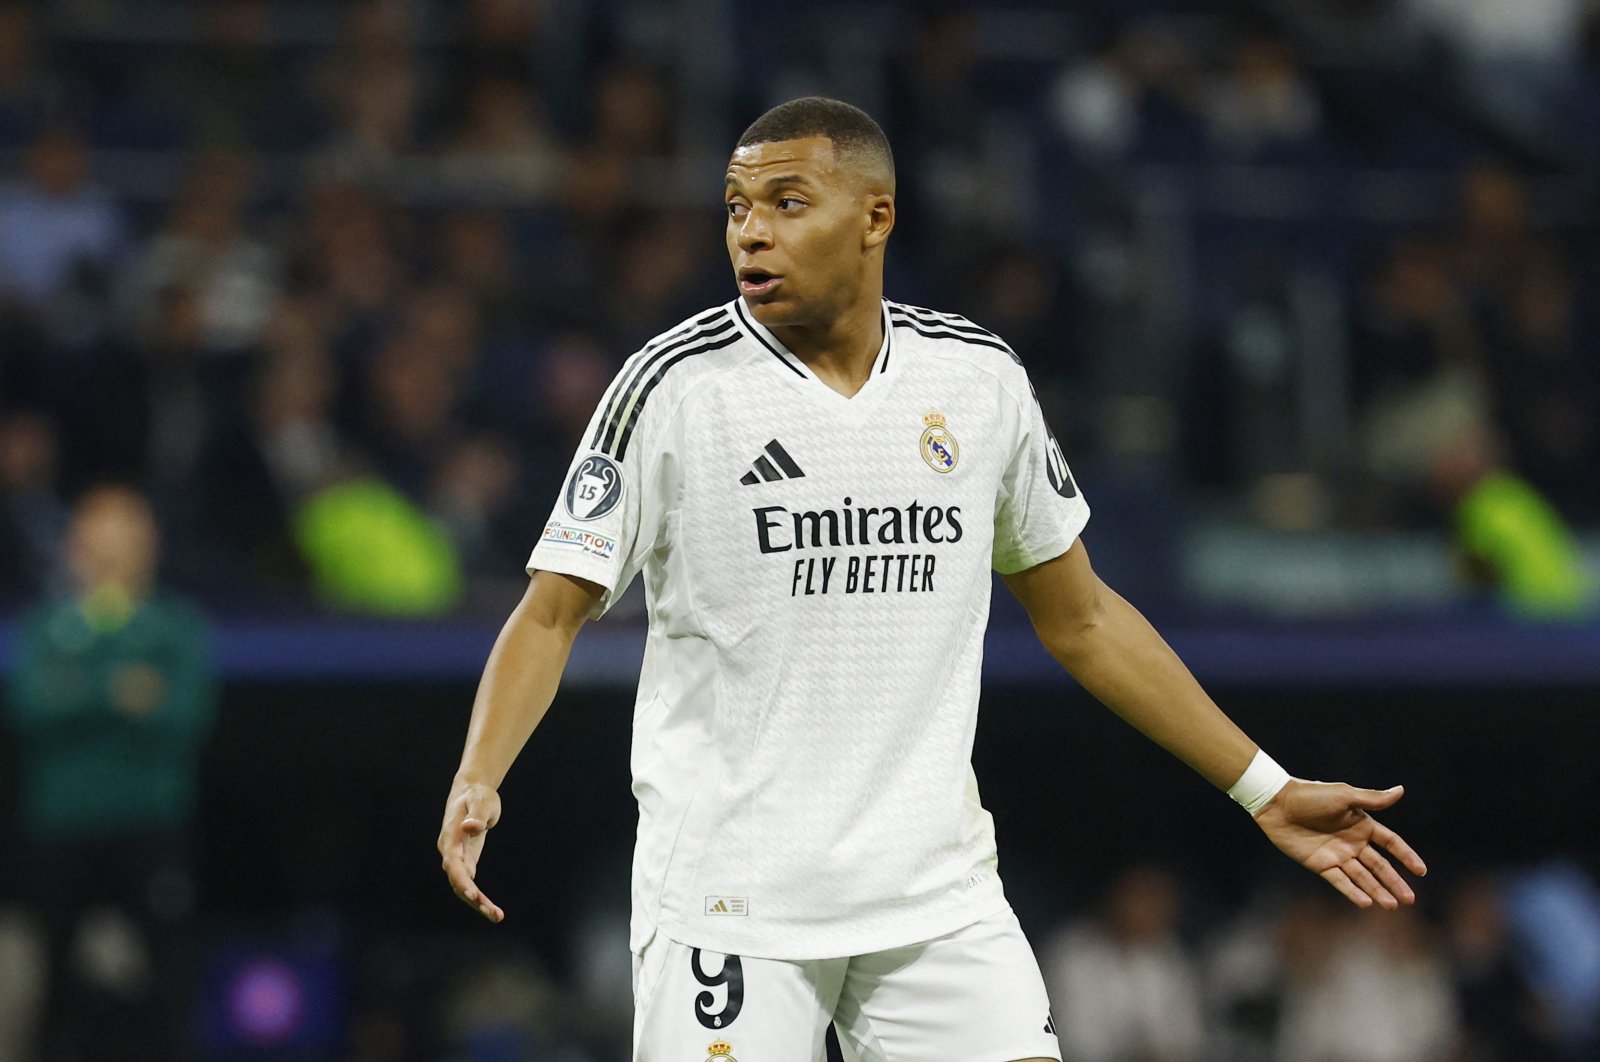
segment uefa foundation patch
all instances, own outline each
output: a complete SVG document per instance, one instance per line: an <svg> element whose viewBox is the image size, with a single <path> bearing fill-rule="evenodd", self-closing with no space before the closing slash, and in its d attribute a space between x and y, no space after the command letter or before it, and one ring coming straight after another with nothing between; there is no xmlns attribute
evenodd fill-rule
<svg viewBox="0 0 1600 1062"><path fill-rule="evenodd" d="M542 535L542 542L549 545L577 548L586 554L603 560L612 558L616 550L617 544L615 538L582 528L568 526L553 520L545 526Z"/></svg>

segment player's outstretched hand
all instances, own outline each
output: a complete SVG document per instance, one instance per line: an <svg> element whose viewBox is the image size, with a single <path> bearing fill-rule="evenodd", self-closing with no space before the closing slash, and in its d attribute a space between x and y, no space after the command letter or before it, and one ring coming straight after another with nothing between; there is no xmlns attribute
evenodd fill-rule
<svg viewBox="0 0 1600 1062"><path fill-rule="evenodd" d="M1426 864L1398 834L1377 822L1368 812L1390 807L1403 796L1403 786L1382 790L1359 789L1346 784L1295 780L1291 780L1255 817L1258 825L1279 849L1326 880L1358 907L1367 908L1375 903L1389 910L1415 901L1415 893L1379 849L1383 849L1415 875L1426 875Z"/></svg>
<svg viewBox="0 0 1600 1062"><path fill-rule="evenodd" d="M498 923L504 919L504 912L487 897L475 883L476 870L488 830L498 822L502 804L496 790L480 784L462 784L453 789L447 804L437 846L442 858L443 869L458 897L489 920Z"/></svg>

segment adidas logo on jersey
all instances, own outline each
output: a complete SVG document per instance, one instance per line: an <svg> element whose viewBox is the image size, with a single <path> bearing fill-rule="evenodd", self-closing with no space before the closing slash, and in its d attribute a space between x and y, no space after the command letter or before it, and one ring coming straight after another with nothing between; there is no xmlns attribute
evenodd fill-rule
<svg viewBox="0 0 1600 1062"><path fill-rule="evenodd" d="M706 896L705 901L705 907L704 914L709 915L723 915L739 917L744 917L748 915L748 898L741 896Z"/></svg>
<svg viewBox="0 0 1600 1062"><path fill-rule="evenodd" d="M775 438L765 445L764 452L755 459L751 469L739 480L742 485L752 485L784 479L804 478L805 473Z"/></svg>

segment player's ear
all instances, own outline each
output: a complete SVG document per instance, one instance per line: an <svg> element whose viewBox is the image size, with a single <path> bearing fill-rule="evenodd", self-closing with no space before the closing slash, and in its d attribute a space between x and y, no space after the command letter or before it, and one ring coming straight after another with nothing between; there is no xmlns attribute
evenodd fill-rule
<svg viewBox="0 0 1600 1062"><path fill-rule="evenodd" d="M883 246L895 225L895 207L893 197L886 194L879 194L868 197L865 204L867 215L867 225L863 237L863 246L868 249Z"/></svg>

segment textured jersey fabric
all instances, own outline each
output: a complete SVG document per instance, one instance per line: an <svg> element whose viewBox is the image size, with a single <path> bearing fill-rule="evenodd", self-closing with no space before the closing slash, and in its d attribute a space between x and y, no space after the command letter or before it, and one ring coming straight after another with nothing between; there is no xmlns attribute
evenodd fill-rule
<svg viewBox="0 0 1600 1062"><path fill-rule="evenodd" d="M633 877L633 946L637 952L658 931L681 943L741 955L801 960L861 954L931 939L1005 909L992 827L970 766L992 571L1016 572L1066 552L1089 513L1041 413L1022 365L1002 340L959 317L884 302L885 338L869 381L850 399L826 387L736 300L664 333L627 362L599 407L528 567L589 579L604 589L597 616L643 571L650 628L634 715L632 772L640 813Z"/></svg>

